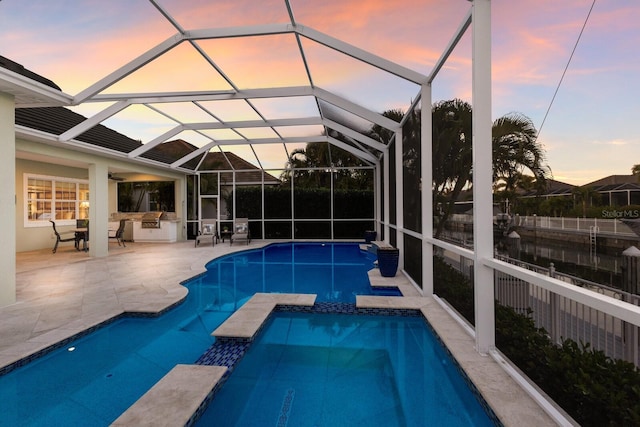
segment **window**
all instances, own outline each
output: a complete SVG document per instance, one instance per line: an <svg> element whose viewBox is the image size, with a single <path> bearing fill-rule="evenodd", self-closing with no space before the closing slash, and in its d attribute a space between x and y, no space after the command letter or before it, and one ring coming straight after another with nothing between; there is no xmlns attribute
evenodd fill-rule
<svg viewBox="0 0 640 427"><path fill-rule="evenodd" d="M25 226L49 226L49 219L63 224L75 224L75 219L89 219L89 186L88 181L46 176L24 174L25 186Z"/></svg>

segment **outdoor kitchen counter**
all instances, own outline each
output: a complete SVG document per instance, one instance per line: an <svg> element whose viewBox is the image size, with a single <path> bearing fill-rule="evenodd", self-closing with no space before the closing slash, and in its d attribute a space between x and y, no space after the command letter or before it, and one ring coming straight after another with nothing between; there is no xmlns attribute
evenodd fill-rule
<svg viewBox="0 0 640 427"><path fill-rule="evenodd" d="M159 222L159 227L147 228L142 226L142 221L133 220L133 238L134 242L163 242L165 243L177 241L177 233L180 220L161 220Z"/></svg>

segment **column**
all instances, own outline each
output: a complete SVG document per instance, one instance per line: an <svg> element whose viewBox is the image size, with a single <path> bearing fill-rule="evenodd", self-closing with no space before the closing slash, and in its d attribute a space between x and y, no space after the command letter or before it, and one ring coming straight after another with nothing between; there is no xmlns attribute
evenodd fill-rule
<svg viewBox="0 0 640 427"><path fill-rule="evenodd" d="M473 152L474 246L474 277L475 291L474 295L475 315L476 350L483 355L495 348L494 289L494 273L492 269L483 264L483 260L493 258L493 245L492 170L491 63L491 0L474 0L472 7L472 58Z"/></svg>
<svg viewBox="0 0 640 427"><path fill-rule="evenodd" d="M102 163L96 163L89 166L89 188L90 192L89 199L90 203L89 240L89 252L92 257L103 257L108 255L108 246L109 242L108 235L108 221L109 217L108 194L108 169L106 164Z"/></svg>
<svg viewBox="0 0 640 427"><path fill-rule="evenodd" d="M389 226L390 220L390 197L389 193L390 185L390 163L388 145L383 154L384 168L383 175L384 199L384 241L389 243L390 230ZM383 240L381 238L378 240Z"/></svg>
<svg viewBox="0 0 640 427"><path fill-rule="evenodd" d="M4 237L0 246L0 271L2 271L2 280L0 280L0 306L5 306L14 303L16 299L16 202L15 135L15 100L12 95L0 93L0 207L0 235Z"/></svg>
<svg viewBox="0 0 640 427"><path fill-rule="evenodd" d="M431 85L424 84L421 89L421 190L421 194L422 216L421 220L422 228L422 289L424 295L433 295L433 244L428 241L433 235L433 201L432 190L433 174L432 155L433 151L432 130L432 115L431 111L432 97Z"/></svg>
<svg viewBox="0 0 640 427"><path fill-rule="evenodd" d="M395 164L396 206L396 225L397 229L396 238L396 246L399 250L399 257L398 268L400 271L404 269L404 220L404 201L403 168L403 132L401 127L396 131L395 138Z"/></svg>

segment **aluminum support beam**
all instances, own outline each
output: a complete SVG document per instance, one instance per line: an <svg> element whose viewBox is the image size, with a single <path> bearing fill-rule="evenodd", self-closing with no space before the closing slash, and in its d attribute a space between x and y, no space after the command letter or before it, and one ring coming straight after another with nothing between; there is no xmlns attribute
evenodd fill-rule
<svg viewBox="0 0 640 427"><path fill-rule="evenodd" d="M148 142L144 144L138 148L128 153L128 158L136 158L145 152L164 142L183 131L184 129L183 125L179 125Z"/></svg>
<svg viewBox="0 0 640 427"><path fill-rule="evenodd" d="M404 198L403 167L403 132L401 128L395 135L395 143L394 147L395 153L395 180L396 198L395 202L396 206L396 246L399 250L399 260L398 267L399 271L404 270Z"/></svg>
<svg viewBox="0 0 640 427"><path fill-rule="evenodd" d="M74 97L73 104L78 105L98 93L111 86L155 59L179 44L184 40L180 33L169 38L108 75L79 93Z"/></svg>
<svg viewBox="0 0 640 427"><path fill-rule="evenodd" d="M297 33L309 39L368 64L411 82L420 85L427 81L427 76L402 66L361 49L325 34L311 28L298 25L295 28Z"/></svg>
<svg viewBox="0 0 640 427"><path fill-rule="evenodd" d="M270 98L288 97L307 96L314 96L313 88L306 86L294 86L290 87L262 88L240 90L192 91L155 92L151 93L144 92L136 93L104 94L97 95L84 102L109 102L121 100L128 100L132 103L142 103L146 104L184 102L225 100L234 99L247 99Z"/></svg>
<svg viewBox="0 0 640 427"><path fill-rule="evenodd" d="M185 40L201 40L227 38L260 36L292 33L296 32L294 26L289 23L273 24L246 26L241 26L221 28L198 29L184 31Z"/></svg>
<svg viewBox="0 0 640 427"><path fill-rule="evenodd" d="M208 129L212 130L219 129L234 129L251 128L274 127L297 126L305 126L322 125L323 123L319 117L305 117L301 118L284 119L266 120L268 121L260 120L240 121L218 122L183 123L184 130L204 130Z"/></svg>
<svg viewBox="0 0 640 427"><path fill-rule="evenodd" d="M131 103L128 101L123 100L117 102L91 117L66 131L59 136L58 140L62 142L68 141L83 133L128 107Z"/></svg>
<svg viewBox="0 0 640 427"><path fill-rule="evenodd" d="M422 217L421 221L422 227L422 285L423 295L432 295L434 287L433 264L433 246L426 238L433 236L433 214L434 210L433 203L432 185L433 181L433 172L432 155L433 151L432 130L432 93L431 86L424 84L421 89L421 97L422 101L421 114L421 195Z"/></svg>
<svg viewBox="0 0 640 427"><path fill-rule="evenodd" d="M429 74L427 82L431 84L457 45L471 24L472 20L472 9L470 9L460 26L436 63L430 74Z"/></svg>
<svg viewBox="0 0 640 427"><path fill-rule="evenodd" d="M171 164L170 167L175 168L179 167L179 166L208 151L215 146L217 146L217 142L213 141L213 142L209 143L202 147L182 157Z"/></svg>
<svg viewBox="0 0 640 427"><path fill-rule="evenodd" d="M377 150L382 151L386 149L386 145L378 141L360 133L352 129L333 121L329 119L324 118L322 121L323 124L353 139L361 143Z"/></svg>
<svg viewBox="0 0 640 427"><path fill-rule="evenodd" d="M314 90L314 95L323 100L333 105L371 122L387 129L393 132L397 131L400 127L398 123L378 113L376 113L361 106L345 99L328 91L316 87Z"/></svg>
<svg viewBox="0 0 640 427"><path fill-rule="evenodd" d="M374 155L368 152L362 151L350 145L336 139L332 137L328 137L327 139L329 143L338 147L354 155L359 158L367 161L373 163L377 161Z"/></svg>
<svg viewBox="0 0 640 427"><path fill-rule="evenodd" d="M382 172L381 165L378 160L375 165L374 174L374 204L375 208L374 215L374 229L377 233L377 240L383 240L382 233L383 229L382 228L383 208L382 197L381 198Z"/></svg>
<svg viewBox="0 0 640 427"><path fill-rule="evenodd" d="M473 192L474 208L473 212L474 258L474 286L476 349L480 354L487 354L495 348L494 289L494 270L482 261L493 258L492 150L492 133L491 66L491 0L474 0L472 7L473 11L472 40L472 68L473 138Z"/></svg>
<svg viewBox="0 0 640 427"><path fill-rule="evenodd" d="M388 148L383 152L384 166L383 176L384 196L384 242L389 243L390 227L389 228L390 220L390 199L389 190L391 186L390 179L390 167L389 152Z"/></svg>

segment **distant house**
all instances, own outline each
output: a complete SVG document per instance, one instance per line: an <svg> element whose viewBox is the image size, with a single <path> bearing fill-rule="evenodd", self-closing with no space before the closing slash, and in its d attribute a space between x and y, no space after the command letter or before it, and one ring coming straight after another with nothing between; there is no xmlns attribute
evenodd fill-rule
<svg viewBox="0 0 640 427"><path fill-rule="evenodd" d="M640 205L640 183L637 176L633 175L613 175L594 181L585 185L587 187L591 187L601 195L601 204L613 206Z"/></svg>
<svg viewBox="0 0 640 427"><path fill-rule="evenodd" d="M221 171L239 171L236 175L236 185L258 185L262 183L262 170L251 163L231 152L221 151L213 151L198 156L184 165L190 168L195 168L200 163L199 170L212 172ZM164 153L166 156L176 160L184 156L197 150L198 148L190 143L179 138L178 140L168 141L159 145L154 148L155 151ZM265 172L264 175L264 185L278 185L282 182L277 178Z"/></svg>
<svg viewBox="0 0 640 427"><path fill-rule="evenodd" d="M600 195L599 205L610 206L640 205L640 184L636 175L611 175L583 185L579 187L591 188ZM527 198L538 197L546 199L554 197L573 197L576 186L559 181L549 179L547 182L547 190L541 194L534 191L521 192L520 198Z"/></svg>

